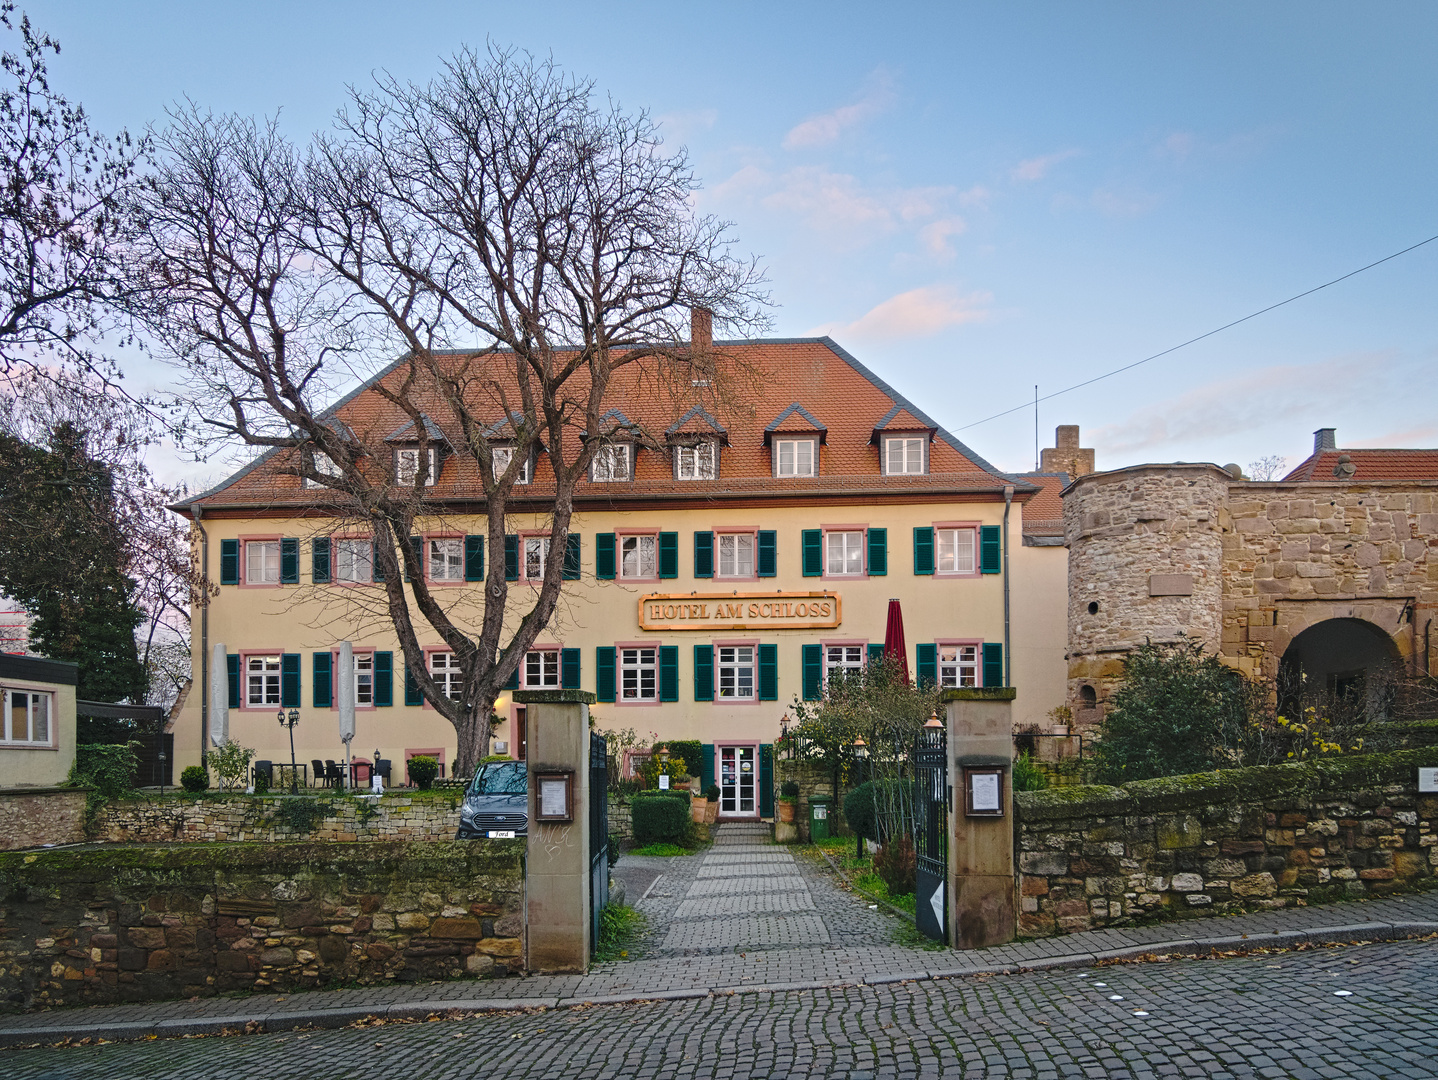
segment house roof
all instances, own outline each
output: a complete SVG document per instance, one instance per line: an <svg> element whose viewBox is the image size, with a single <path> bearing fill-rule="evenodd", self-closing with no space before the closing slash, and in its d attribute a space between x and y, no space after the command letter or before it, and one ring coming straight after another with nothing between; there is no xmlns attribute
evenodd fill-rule
<svg viewBox="0 0 1438 1080"><path fill-rule="evenodd" d="M384 441L391 443L418 443L418 437L415 424L411 421L407 421L386 437ZM442 442L447 441L445 435L429 416L421 414L426 434L429 440Z"/></svg>
<svg viewBox="0 0 1438 1080"><path fill-rule="evenodd" d="M926 432L932 437L937 427L925 417L921 420L902 404L895 404L875 425L870 439L877 444L882 432Z"/></svg>
<svg viewBox="0 0 1438 1080"><path fill-rule="evenodd" d="M1027 472L1018 475L1040 489L1023 507L1023 535L1028 536L1063 536L1062 506L1061 491L1068 485L1070 478L1066 472Z"/></svg>
<svg viewBox="0 0 1438 1080"><path fill-rule="evenodd" d="M1352 449L1326 448L1312 455L1284 477L1283 481L1332 481L1336 479L1348 479L1356 482L1375 481L1438 480L1438 449ZM1350 477L1339 477L1334 471L1341 455L1346 455L1354 470Z"/></svg>
<svg viewBox="0 0 1438 1080"><path fill-rule="evenodd" d="M710 413L700 405L695 405L690 409L665 431L666 436L688 435L709 433L719 435L723 444L728 445L727 428Z"/></svg>
<svg viewBox="0 0 1438 1080"><path fill-rule="evenodd" d="M809 499L815 497L980 497L1013 484L1022 503L1044 487L1001 471L959 441L829 338L714 342L720 361L742 364L754 377L744 379L736 401L708 401L702 406L656 392L652 372L637 364L614 369L604 425L671 432L701 419L729 437L720 478L712 483L677 485L665 450L640 448L631 482L580 484L574 499L610 503L662 499ZM281 510L315 504L327 493L302 487L295 466L295 450L286 448L264 453L219 484L176 507L181 513L197 502L207 510ZM374 387L383 380L401 381L406 360L400 358L340 400L324 416L348 425L361 440L402 434L407 420ZM870 436L881 421L893 423L902 415L935 432L927 475L881 476L878 450ZM817 477L774 480L766 439L774 430L811 430L825 433L827 444ZM483 500L477 463L465 454L447 456L427 497L450 504ZM541 453L532 483L511 500L541 503L553 493L552 471ZM446 426L443 402L426 402L424 406L442 438ZM504 427L504 408L496 395L492 416L493 430ZM482 402L470 405L483 417ZM762 416L775 418L764 428Z"/></svg>

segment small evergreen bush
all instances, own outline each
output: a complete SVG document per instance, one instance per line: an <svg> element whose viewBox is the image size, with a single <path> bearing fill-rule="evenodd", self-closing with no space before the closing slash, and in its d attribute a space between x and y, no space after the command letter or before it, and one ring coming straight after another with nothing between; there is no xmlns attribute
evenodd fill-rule
<svg viewBox="0 0 1438 1080"><path fill-rule="evenodd" d="M438 763L435 757L427 755L418 755L410 759L408 765L409 776L413 783L421 790L428 790L431 786L438 773Z"/></svg>
<svg viewBox="0 0 1438 1080"><path fill-rule="evenodd" d="M631 805L632 821L635 845L641 847L657 843L684 844L689 838L691 816L687 798L670 797L676 793L662 792L635 797Z"/></svg>
<svg viewBox="0 0 1438 1080"><path fill-rule="evenodd" d="M1044 790L1049 787L1049 779L1046 772L1034 764L1028 753L1020 753L1014 761L1012 775L1013 791L1035 791Z"/></svg>
<svg viewBox="0 0 1438 1080"><path fill-rule="evenodd" d="M780 792L781 798L790 799L797 799L800 794L800 788L796 781L790 780L784 782L781 786Z"/></svg>
<svg viewBox="0 0 1438 1080"><path fill-rule="evenodd" d="M711 783L705 791L705 797L712 802L717 802L721 796L719 785Z"/></svg>
<svg viewBox="0 0 1438 1080"><path fill-rule="evenodd" d="M196 795L210 788L210 780L208 772L202 766L192 765L185 768L181 774L181 784L186 791Z"/></svg>

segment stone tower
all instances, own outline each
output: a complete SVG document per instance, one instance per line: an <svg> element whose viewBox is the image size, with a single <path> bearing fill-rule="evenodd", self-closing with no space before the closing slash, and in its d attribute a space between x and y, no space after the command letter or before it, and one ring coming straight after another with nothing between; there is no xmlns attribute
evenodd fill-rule
<svg viewBox="0 0 1438 1080"><path fill-rule="evenodd" d="M1095 453L1093 449L1080 447L1080 429L1078 425L1061 425L1056 428L1055 439L1056 447L1042 449L1040 471L1047 473L1060 472L1068 474L1071 480L1093 473L1095 469Z"/></svg>

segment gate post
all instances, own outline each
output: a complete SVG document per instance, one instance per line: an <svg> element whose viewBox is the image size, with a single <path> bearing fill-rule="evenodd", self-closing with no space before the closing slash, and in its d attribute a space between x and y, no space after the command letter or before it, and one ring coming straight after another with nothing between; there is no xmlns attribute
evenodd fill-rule
<svg viewBox="0 0 1438 1080"><path fill-rule="evenodd" d="M526 970L535 973L584 973L591 957L589 935L591 904L589 881L590 744L589 707L597 696L583 690L514 691L513 700L527 707L528 821L525 872L526 920ZM558 810L561 796L567 801L567 820L547 819L544 811Z"/></svg>
<svg viewBox="0 0 1438 1080"><path fill-rule="evenodd" d="M947 709L947 733L953 795L949 852L950 920L954 948L963 949L981 948L1013 941L1017 931L1013 850L1012 737L1011 704L1016 694L1014 688L949 689L941 695Z"/></svg>

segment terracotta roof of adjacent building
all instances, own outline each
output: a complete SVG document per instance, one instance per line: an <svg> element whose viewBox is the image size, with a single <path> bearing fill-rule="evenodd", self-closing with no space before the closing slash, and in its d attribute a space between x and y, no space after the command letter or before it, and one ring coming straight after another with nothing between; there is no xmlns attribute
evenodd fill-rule
<svg viewBox="0 0 1438 1080"><path fill-rule="evenodd" d="M1070 481L1069 474L1060 472L1027 472L1018 474L1025 480L1038 486L1039 490L1023 507L1023 534L1031 536L1063 536L1062 504L1061 493Z"/></svg>
<svg viewBox="0 0 1438 1080"><path fill-rule="evenodd" d="M1312 455L1284 477L1283 481L1331 481L1337 479L1349 479L1356 482L1377 481L1438 480L1438 449L1352 449L1326 448ZM1334 473L1341 457L1346 455L1353 468L1352 474L1345 477Z"/></svg>

